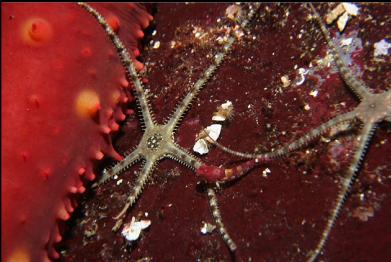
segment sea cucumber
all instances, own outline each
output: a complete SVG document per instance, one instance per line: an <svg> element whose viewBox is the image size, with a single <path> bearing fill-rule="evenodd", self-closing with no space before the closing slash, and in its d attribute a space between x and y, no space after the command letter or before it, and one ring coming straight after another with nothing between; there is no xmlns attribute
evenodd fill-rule
<svg viewBox="0 0 391 262"><path fill-rule="evenodd" d="M52 245L62 239L58 224L59 220L68 220L76 205L72 195L85 192L84 181L95 179L94 168L98 162L106 156L122 159L111 145L111 134L119 129L118 122L124 120L127 112L126 107L131 100L130 89L120 62L110 41L98 23L80 7L75 4L22 4L8 3L2 5L2 120L2 206L2 261L46 261L60 257ZM100 11L123 40L126 46L137 57L140 53L138 45L143 35L142 29L148 26L152 18L143 6L135 4L93 4ZM143 64L137 61L136 66L139 70L143 68Z"/></svg>

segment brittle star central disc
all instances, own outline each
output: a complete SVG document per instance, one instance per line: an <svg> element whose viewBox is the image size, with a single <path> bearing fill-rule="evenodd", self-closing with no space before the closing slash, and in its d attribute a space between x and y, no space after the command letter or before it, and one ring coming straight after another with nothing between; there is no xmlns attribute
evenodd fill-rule
<svg viewBox="0 0 391 262"><path fill-rule="evenodd" d="M153 134L152 136L147 139L147 145L148 149L155 150L159 148L160 144L161 140L162 142L162 137L158 132L157 134Z"/></svg>

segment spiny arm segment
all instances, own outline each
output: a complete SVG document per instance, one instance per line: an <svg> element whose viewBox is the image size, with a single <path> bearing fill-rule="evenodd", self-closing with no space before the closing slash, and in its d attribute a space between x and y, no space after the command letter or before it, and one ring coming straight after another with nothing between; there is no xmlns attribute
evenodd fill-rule
<svg viewBox="0 0 391 262"><path fill-rule="evenodd" d="M128 209L132 207L134 205L138 198L141 194L145 186L153 171L154 167L156 163L156 159L148 159L150 160L146 160L146 162L140 173L139 173L136 181L134 185L131 190L131 192L126 201L125 205L118 215L113 218L117 220L115 226L111 229L115 232L116 231L122 226L123 220Z"/></svg>
<svg viewBox="0 0 391 262"><path fill-rule="evenodd" d="M128 80L134 84L136 95L142 114L144 122L146 126L153 126L153 117L151 111L149 107L147 98L137 72L129 54L125 47L121 41L105 20L102 15L88 4L87 3L79 2L78 4L82 7L96 19L103 28L110 39L114 45L124 67L125 68Z"/></svg>
<svg viewBox="0 0 391 262"><path fill-rule="evenodd" d="M120 175L124 170L128 168L133 164L141 159L141 157L138 150L136 149L128 155L121 161L114 165L112 168L103 170L103 175L98 182L95 183L91 186L94 188L106 182L110 179L116 175Z"/></svg>
<svg viewBox="0 0 391 262"><path fill-rule="evenodd" d="M274 159L286 156L290 153L306 146L315 139L319 137L333 127L345 122L351 122L356 118L357 114L354 110L353 111L337 116L327 122L312 130L308 133L297 140L274 151L266 153L258 154L244 153L230 149L211 139L212 143L225 152L237 156L244 158L249 158L253 159L233 168L228 169L220 167L205 165L202 166L196 170L197 174L205 178L210 182L223 181L229 181L242 176L257 165L267 163Z"/></svg>
<svg viewBox="0 0 391 262"><path fill-rule="evenodd" d="M192 155L192 154L181 147L174 143L172 143L168 145L168 157L175 160L191 169L195 170L204 164L199 159Z"/></svg>
<svg viewBox="0 0 391 262"><path fill-rule="evenodd" d="M356 96L361 100L369 94L371 93L364 83L356 78L349 69L345 63L342 59L342 53L341 49L337 46L331 38L330 34L321 18L319 14L311 3L308 3L314 15L316 20L319 25L328 45L331 50L336 63L343 79L347 85Z"/></svg>
<svg viewBox="0 0 391 262"><path fill-rule="evenodd" d="M209 203L212 213L212 215L217 225L217 227L222 238L229 248L231 252L234 252L237 248L237 246L229 235L222 221L222 218L218 207L216 194L212 188L208 188L207 192L209 199Z"/></svg>
<svg viewBox="0 0 391 262"><path fill-rule="evenodd" d="M205 71L202 76L194 85L191 91L189 92L178 106L170 119L167 123L171 130L174 130L189 107L200 91L206 84L211 78L216 70L221 64L224 60L226 56L230 51L235 40L235 36L230 36L227 41L223 47L223 50L215 55L213 62ZM241 27L244 28L248 25L255 15L255 14L259 7L259 3L251 7L251 8L247 15L247 18L243 19L242 24L241 22Z"/></svg>
<svg viewBox="0 0 391 262"><path fill-rule="evenodd" d="M353 157L353 160L348 170L346 175L342 179L343 182L336 201L335 206L332 211L330 217L328 218L326 227L323 231L321 238L317 245L315 250L310 253L308 261L315 261L318 256L323 249L329 237L331 231L340 213L349 193L351 188L355 181L357 174L366 152L368 146L376 128L376 125L372 124L368 124L363 127L362 133L357 139L358 143L358 147Z"/></svg>

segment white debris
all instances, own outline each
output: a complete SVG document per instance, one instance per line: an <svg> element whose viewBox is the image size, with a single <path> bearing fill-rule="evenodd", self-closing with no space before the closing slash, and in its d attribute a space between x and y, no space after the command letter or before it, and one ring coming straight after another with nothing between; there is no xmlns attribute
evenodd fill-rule
<svg viewBox="0 0 391 262"><path fill-rule="evenodd" d="M287 75L285 75L281 77L281 81L283 85L284 88L288 87L291 83L290 79L289 81L289 76Z"/></svg>
<svg viewBox="0 0 391 262"><path fill-rule="evenodd" d="M339 4L330 12L326 15L325 19L327 24L331 24L332 23L341 15L346 11L343 5L341 4Z"/></svg>
<svg viewBox="0 0 391 262"><path fill-rule="evenodd" d="M123 182L123 179L119 179L121 180L118 180L116 184L119 185Z"/></svg>
<svg viewBox="0 0 391 262"><path fill-rule="evenodd" d="M212 119L213 121L217 121L222 122L226 120L226 117L222 115L218 114L217 114L213 116Z"/></svg>
<svg viewBox="0 0 391 262"><path fill-rule="evenodd" d="M305 104L304 108L307 112L308 111L310 110L310 106L307 104Z"/></svg>
<svg viewBox="0 0 391 262"><path fill-rule="evenodd" d="M268 168L264 169L262 172L262 176L264 177L268 177L269 174L271 174L271 170Z"/></svg>
<svg viewBox="0 0 391 262"><path fill-rule="evenodd" d="M160 46L160 41L156 41L153 46L154 49L158 49Z"/></svg>
<svg viewBox="0 0 391 262"><path fill-rule="evenodd" d="M234 20L241 16L242 14L242 10L240 6L236 4L233 4L228 7L227 8L225 13L228 19Z"/></svg>
<svg viewBox="0 0 391 262"><path fill-rule="evenodd" d="M204 139L200 139L199 141L198 139L193 147L193 151L194 151L202 155L203 155L209 152L209 148L208 147L209 143L207 143Z"/></svg>
<svg viewBox="0 0 391 262"><path fill-rule="evenodd" d="M213 124L211 125L206 128L206 131L210 138L216 141L220 135L221 131L222 125L218 124Z"/></svg>
<svg viewBox="0 0 391 262"><path fill-rule="evenodd" d="M383 55L388 55L388 49L391 48L391 43L387 42L387 40L383 39L382 40L374 44L374 55L375 57Z"/></svg>
<svg viewBox="0 0 391 262"><path fill-rule="evenodd" d="M346 26L347 23L351 15L352 16L357 16L359 13L359 6L358 8L355 4L349 3L341 3L335 7L331 12L326 15L326 23L329 24L333 23L338 17L337 23L338 29L342 32Z"/></svg>
<svg viewBox="0 0 391 262"><path fill-rule="evenodd" d="M347 14L348 14L352 16L357 16L359 13L359 6L358 8L355 4L349 3L342 3L343 6Z"/></svg>
<svg viewBox="0 0 391 262"><path fill-rule="evenodd" d="M346 26L347 23L349 19L349 17L348 13L345 12L342 16L340 16L339 20L338 18L337 24L339 31L342 32Z"/></svg>
<svg viewBox="0 0 391 262"><path fill-rule="evenodd" d="M309 71L303 68L299 68L298 72L301 78L300 81L299 80L296 84L297 86L302 85L305 81L305 75L307 75Z"/></svg>
<svg viewBox="0 0 391 262"><path fill-rule="evenodd" d="M216 228L216 226L209 223L205 223L204 221L203 225L200 230L202 234L205 234L203 235L210 233L212 233L215 228Z"/></svg>
<svg viewBox="0 0 391 262"><path fill-rule="evenodd" d="M138 239L140 235L141 231L147 228L151 225L151 221L150 220L146 220L136 221L135 217L132 217L132 219L131 223L127 224L125 224L123 229L122 231L122 235L129 241L134 241Z"/></svg>
<svg viewBox="0 0 391 262"><path fill-rule="evenodd" d="M312 90L310 93L311 96L316 97L317 97L318 93L318 90Z"/></svg>
<svg viewBox="0 0 391 262"><path fill-rule="evenodd" d="M352 45L351 44L353 40L353 38L345 38L347 39L342 39L340 45L341 47L346 46Z"/></svg>
<svg viewBox="0 0 391 262"><path fill-rule="evenodd" d="M200 154L205 154L209 152L209 148L208 147L210 143L210 139L212 139L216 141L220 135L222 126L221 124L213 124L202 130L198 136L198 139L195 144L192 150Z"/></svg>
<svg viewBox="0 0 391 262"><path fill-rule="evenodd" d="M217 108L217 112L214 112L212 119L214 121L224 121L228 119L229 120L232 118L234 109L231 101L227 101L221 105Z"/></svg>

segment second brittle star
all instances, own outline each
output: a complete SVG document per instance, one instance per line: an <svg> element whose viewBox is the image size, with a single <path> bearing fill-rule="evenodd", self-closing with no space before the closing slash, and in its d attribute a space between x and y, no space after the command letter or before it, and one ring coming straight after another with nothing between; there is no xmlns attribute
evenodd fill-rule
<svg viewBox="0 0 391 262"><path fill-rule="evenodd" d="M227 182L241 177L254 167L261 165L282 157L286 157L293 152L306 147L316 139L325 134L333 128L336 128L337 132L344 131L349 131L356 125L352 124L356 121L360 122L362 126L359 134L356 139L356 149L352 157L350 164L341 181L341 186L330 215L327 220L326 225L314 250L308 253L308 261L315 261L321 254L330 236L331 231L335 224L341 212L353 185L356 179L365 155L370 144L372 136L381 122L391 122L391 91L389 88L385 91L380 93L373 93L369 87L361 80L356 77L346 64L342 58L343 54L341 50L334 42L322 19L312 4L309 4L313 17L317 22L333 56L341 77L345 83L347 88L353 93L360 102L354 109L349 112L338 115L318 127L313 129L299 139L268 153L256 154L239 152L231 149L211 139L216 146L227 153L243 158L247 158L251 159L237 166L230 168L219 167L211 165L203 165L197 171L199 175L203 176L210 181ZM338 126L344 124L348 124L346 128L338 130Z"/></svg>
<svg viewBox="0 0 391 262"><path fill-rule="evenodd" d="M112 229L114 231L119 230L122 225L128 211L135 203L140 196L158 162L165 158L170 158L194 170L202 166L202 162L174 141L174 134L184 115L199 92L207 83L224 60L226 56L230 51L236 39L235 35L227 36L226 41L221 51L214 55L213 61L194 85L190 91L179 104L170 117L163 125L156 122L149 101L136 71L127 51L121 41L111 29L104 19L97 11L87 4L81 2L80 5L96 18L107 34L115 46L125 68L129 81L133 83L135 88L136 97L142 116L142 121L145 127L144 133L136 149L111 168L104 170L103 175L98 183L93 186L98 186L113 177L120 174L137 162L142 160L145 162L128 197L124 206L120 212L113 218L117 221ZM208 193L213 216L216 221L219 231L231 251L235 250L236 246L226 231L222 222L221 216L217 206L217 201L213 189L209 187ZM259 4L249 5L247 14L237 19L238 24L238 28L245 29L255 15Z"/></svg>

